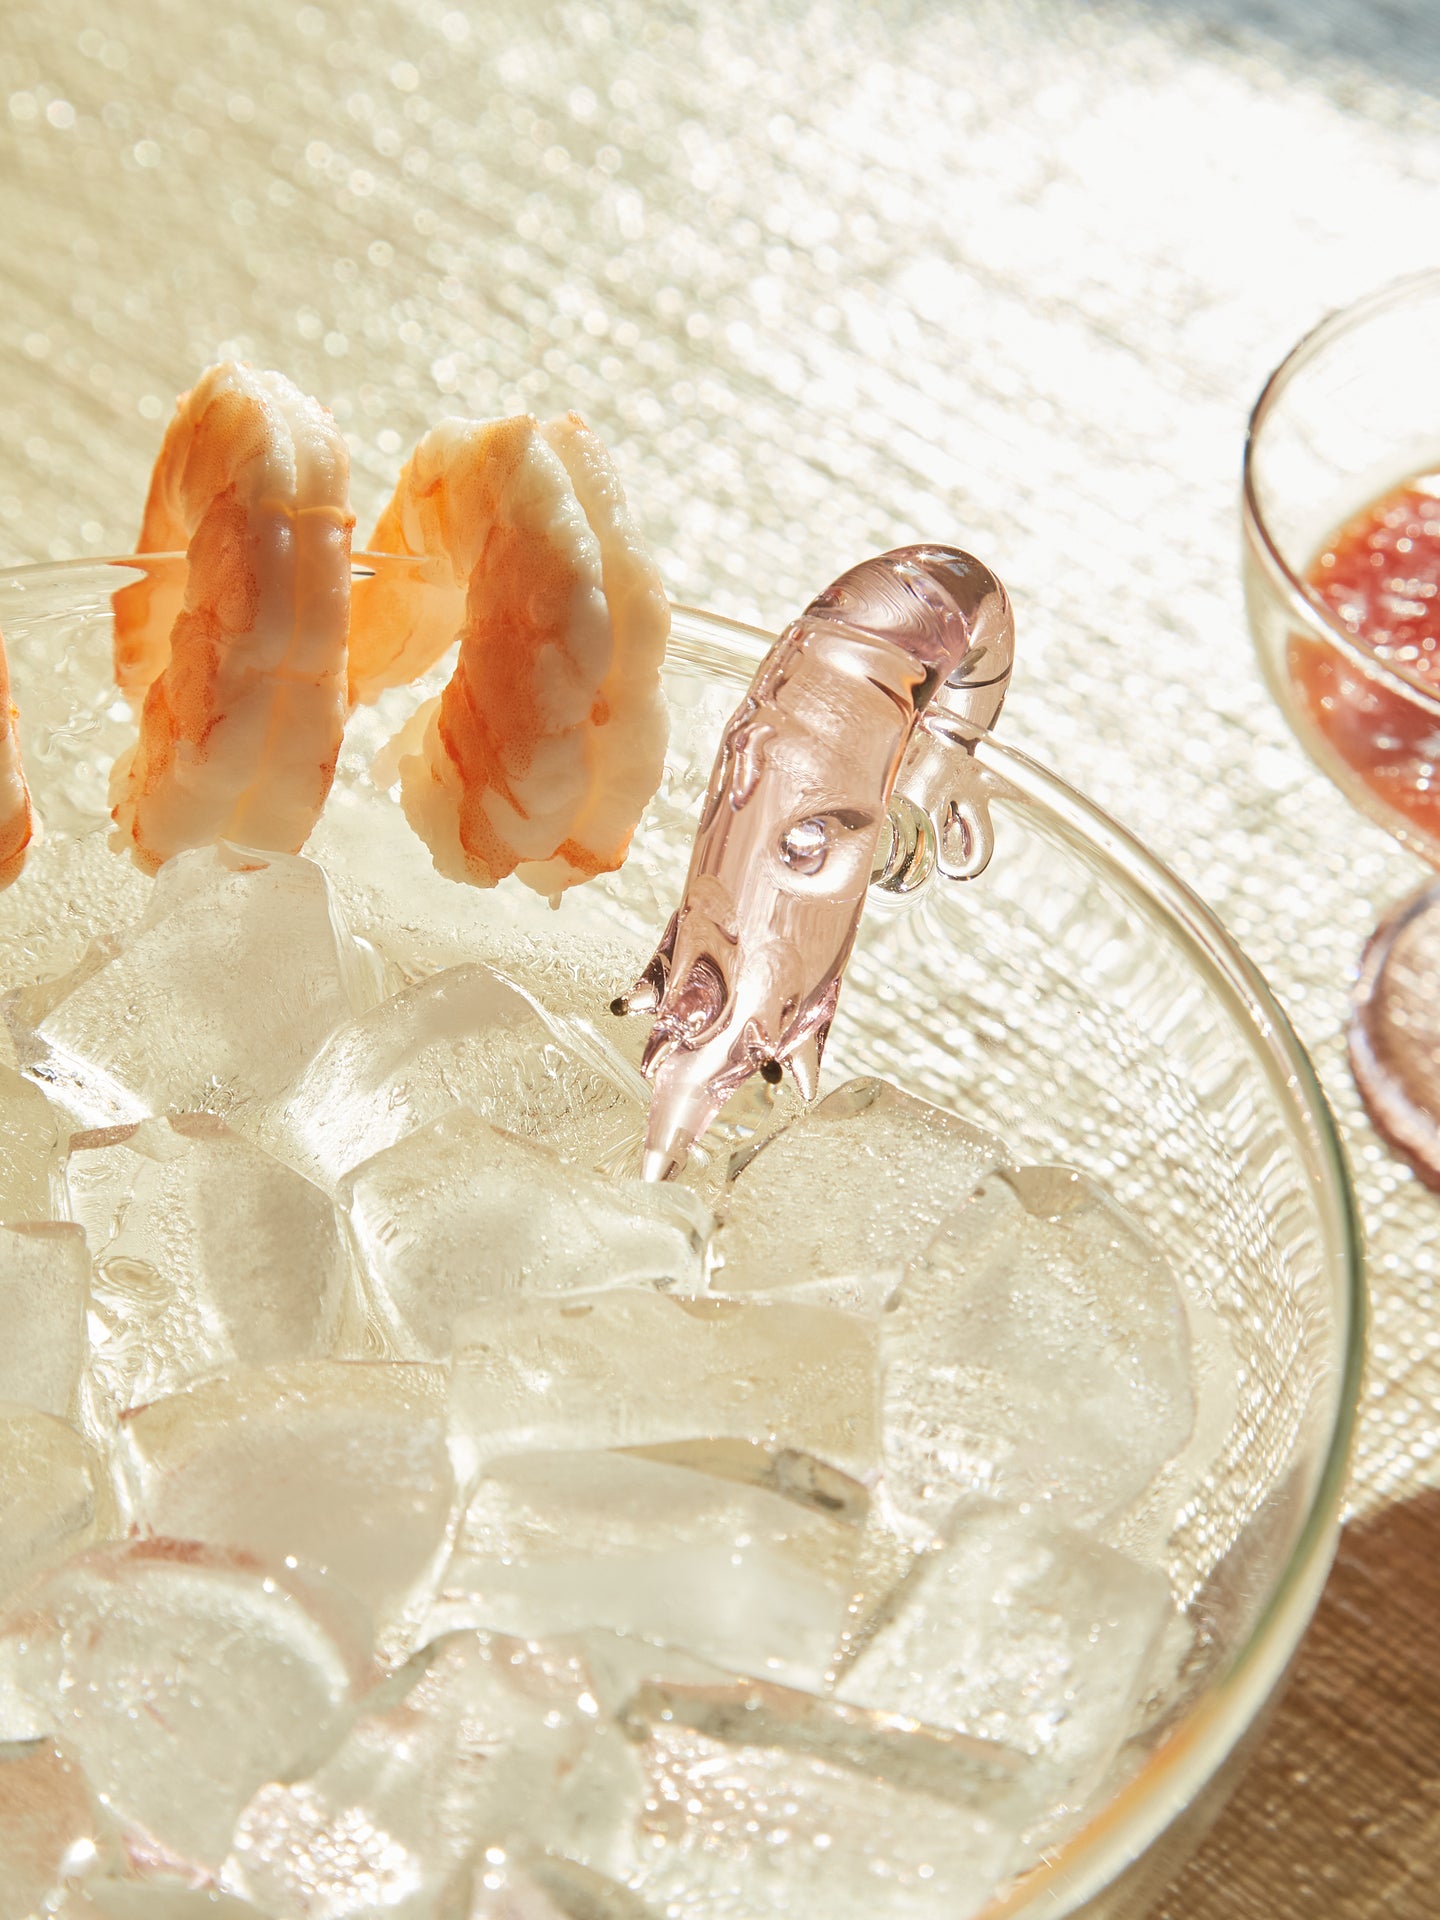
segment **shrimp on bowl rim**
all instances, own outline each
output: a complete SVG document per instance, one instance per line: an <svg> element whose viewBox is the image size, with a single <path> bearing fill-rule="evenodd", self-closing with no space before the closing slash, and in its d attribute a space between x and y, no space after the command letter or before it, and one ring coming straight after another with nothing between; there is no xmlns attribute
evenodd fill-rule
<svg viewBox="0 0 1440 1920"><path fill-rule="evenodd" d="M29 792L22 769L17 727L18 713L10 698L8 660L0 637L0 889L7 887L19 876L34 832L34 819Z"/></svg>
<svg viewBox="0 0 1440 1920"><path fill-rule="evenodd" d="M113 845L153 873L172 853L224 839L267 850L297 852L315 824L331 785L345 720L351 533L348 451L329 414L282 375L227 363L210 369L180 401L164 438L147 499L139 551L187 550L184 584L151 578L115 596L116 679L141 710L138 742L112 771Z"/></svg>
<svg viewBox="0 0 1440 1920"><path fill-rule="evenodd" d="M548 897L622 864L644 806L661 780L668 725L659 678L670 621L663 586L636 530L607 452L585 423L572 414L542 426L529 415L489 423L447 418L422 438L376 528L374 548L433 556L444 565L408 624L397 621L393 587L378 578L356 584L351 636L351 688L360 700L427 668L458 633L457 667L441 696L418 711L390 751L399 768L404 809L443 875L490 887L509 874Z"/></svg>

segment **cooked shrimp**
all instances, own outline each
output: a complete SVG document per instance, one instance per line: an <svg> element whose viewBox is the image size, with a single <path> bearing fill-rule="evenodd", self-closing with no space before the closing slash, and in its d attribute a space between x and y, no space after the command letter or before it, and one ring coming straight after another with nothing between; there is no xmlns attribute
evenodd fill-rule
<svg viewBox="0 0 1440 1920"><path fill-rule="evenodd" d="M34 820L29 793L22 770L17 729L18 713L10 698L8 663L3 642L0 638L0 888L8 887L20 874L34 830Z"/></svg>
<svg viewBox="0 0 1440 1920"><path fill-rule="evenodd" d="M669 719L660 680L671 619L661 580L632 518L606 448L574 412L548 422L542 432L564 467L600 548L604 592L614 633L610 667L597 692L587 742L591 771L587 796L566 838L549 861L525 865L519 877L540 893L553 894L596 873L619 868L641 813L661 782Z"/></svg>
<svg viewBox="0 0 1440 1920"><path fill-rule="evenodd" d="M644 805L661 779L667 725L659 676L669 624L668 604L603 447L577 415L541 427L528 415L489 424L447 419L424 437L376 531L376 546L442 554L456 583L448 613L436 595L388 634L374 632L388 611L388 596L358 597L352 641L353 681L362 698L433 661L459 628L458 665L440 699L421 709L397 743L404 808L444 875L489 887L510 873L546 896L621 865Z"/></svg>
<svg viewBox="0 0 1440 1920"><path fill-rule="evenodd" d="M435 567L429 581L394 570L358 580L354 586L349 647L349 679L351 704L372 702L387 688L407 684L431 667L452 644L464 622L467 584L480 551L493 507L473 445L478 423L447 417L425 434L402 470L392 498L379 517L367 547L374 553L430 557Z"/></svg>
<svg viewBox="0 0 1440 1920"><path fill-rule="evenodd" d="M113 844L150 872L179 850L225 839L268 850L297 852L315 824L331 784L345 719L351 535L347 449L329 414L281 375L229 364L210 369L180 402L161 447L142 528L142 547L187 548L185 579L177 593L152 581L126 611L116 610L117 676L133 697L143 690L139 740L112 770Z"/></svg>

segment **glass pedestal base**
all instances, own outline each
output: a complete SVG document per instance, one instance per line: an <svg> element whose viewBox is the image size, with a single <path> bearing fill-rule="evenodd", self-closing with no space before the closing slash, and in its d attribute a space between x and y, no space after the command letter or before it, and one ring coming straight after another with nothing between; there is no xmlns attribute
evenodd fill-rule
<svg viewBox="0 0 1440 1920"><path fill-rule="evenodd" d="M1350 1062L1358 1088L1374 1124L1387 1143L1411 1163L1424 1183L1440 1191L1440 882L1431 883L1397 907L1376 930L1365 949L1354 994L1348 1036Z"/></svg>

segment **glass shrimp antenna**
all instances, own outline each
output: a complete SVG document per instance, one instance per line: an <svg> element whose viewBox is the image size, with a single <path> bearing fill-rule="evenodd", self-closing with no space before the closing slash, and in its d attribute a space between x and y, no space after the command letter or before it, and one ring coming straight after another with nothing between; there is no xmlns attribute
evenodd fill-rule
<svg viewBox="0 0 1440 1920"><path fill-rule="evenodd" d="M698 827L682 899L637 985L612 1010L655 1014L641 1069L654 1084L642 1169L647 1180L672 1179L727 1099L756 1071L773 1083L788 1063L804 1099L812 1099L842 980L872 878L895 891L906 891L916 871L914 820L928 820L929 864L953 878L973 877L990 857L989 821L970 749L1001 711L1013 657L1013 622L1006 590L984 565L956 548L922 544L885 553L846 572L811 603L778 639L724 730ZM884 829L889 849L876 860Z"/></svg>

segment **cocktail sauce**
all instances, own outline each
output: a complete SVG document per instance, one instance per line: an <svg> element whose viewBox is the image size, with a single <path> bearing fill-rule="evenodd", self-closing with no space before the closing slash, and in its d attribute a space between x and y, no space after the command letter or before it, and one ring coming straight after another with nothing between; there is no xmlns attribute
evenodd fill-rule
<svg viewBox="0 0 1440 1920"><path fill-rule="evenodd" d="M1440 701L1440 478L1404 484L1373 502L1334 532L1305 575L1307 586L1361 646L1398 677ZM1338 651L1296 633L1288 643L1287 669L1308 720L1379 800L1440 842L1440 715L1365 672Z"/></svg>

